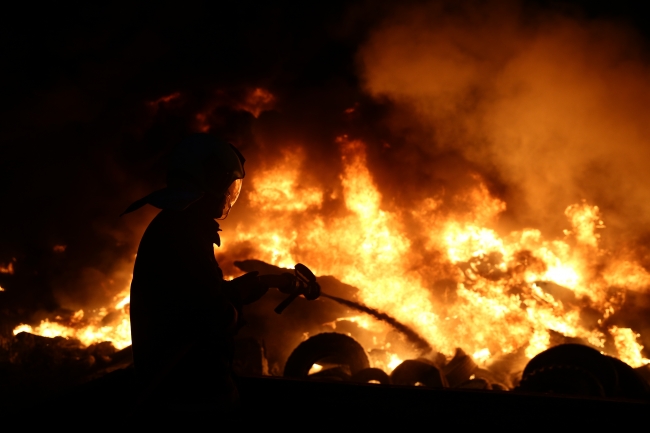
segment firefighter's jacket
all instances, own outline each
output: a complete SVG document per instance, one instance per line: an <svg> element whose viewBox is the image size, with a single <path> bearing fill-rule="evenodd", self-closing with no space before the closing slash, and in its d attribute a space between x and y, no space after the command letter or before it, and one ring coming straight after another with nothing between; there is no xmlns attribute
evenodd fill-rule
<svg viewBox="0 0 650 433"><path fill-rule="evenodd" d="M223 274L214 256L213 243L220 244L218 222L195 211L191 207L184 211L163 210L154 219L145 231L137 253L132 280L130 312L135 371L141 384L151 392L159 394L161 389L174 388L174 395L191 393L201 383L212 388L213 392L224 387L228 388L229 362L231 354L233 329L241 303L235 294L228 294L228 283L223 281ZM227 394L230 390L221 390Z"/></svg>

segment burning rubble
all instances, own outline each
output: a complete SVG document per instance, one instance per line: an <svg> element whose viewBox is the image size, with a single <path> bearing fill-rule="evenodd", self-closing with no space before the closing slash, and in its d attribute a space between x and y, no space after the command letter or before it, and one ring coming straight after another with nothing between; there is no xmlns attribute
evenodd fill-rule
<svg viewBox="0 0 650 433"><path fill-rule="evenodd" d="M246 310L247 326L241 330L234 363L238 374L298 377L316 380L372 382L410 386L567 393L601 397L646 398L650 356L650 327L645 316L650 306L650 272L642 240L647 219L646 161L647 109L644 104L649 90L644 64L619 54L619 45L635 39L616 27L555 17L525 29L512 13L443 13L435 6L408 9L377 26L357 52L362 87L321 131L301 123L303 109L315 118L316 108L286 91L246 84L231 92L219 89L199 98L184 89L160 93L143 104L150 118L177 115L189 130L222 133L233 118L251 127L240 143L264 156L253 156L238 210L224 225L223 245L214 251L228 279L255 269L266 275L284 272L303 262L316 274L325 295L310 304L299 299L278 317L272 311L285 295L274 292ZM18 382L82 383L130 365L129 294L123 278L109 288L111 302L101 307L67 309L17 325L2 343L2 368ZM20 259L0 263L4 291L20 265ZM615 37L596 51L597 33L603 29ZM118 272L124 277L132 268L132 251L127 252ZM51 250L60 256L73 250L57 240ZM607 86L590 71L604 70ZM317 137L326 127L330 136Z"/></svg>
<svg viewBox="0 0 650 433"><path fill-rule="evenodd" d="M407 216L429 228L423 232L425 253L444 252L435 263L426 263L401 229L405 212L391 212L380 209L381 196L366 166L365 145L342 136L338 140L342 155L341 198L347 210L326 222L319 214L325 192L301 187L296 182L298 166L293 171L281 166L259 172L249 192L250 207L258 211L285 215L270 228L263 224L237 229L234 240L225 235L220 257L237 257L238 247L244 252L254 238L259 247L254 256L264 261L231 262L235 269L279 275L291 262L306 261L321 275L335 276L318 278L326 295L313 309L306 304L289 308L300 315L272 319L293 321L294 337L287 329L275 336L272 326L265 330L256 316L269 316L275 295L249 313L253 321L241 336L263 338L271 351L252 345L265 367L255 366L255 372L307 377L310 370L314 377L363 378L384 383L487 389L514 389L525 374L521 389L534 390L540 387L524 369L530 359L552 347L564 343L579 343L596 354L607 353L638 369L650 363L634 329L614 325L607 320L625 306L627 291L640 292L646 287L650 275L629 257L617 256L599 247L598 231L605 228L598 208L584 202L567 207L568 228L563 239L545 240L538 230L527 229L501 236L487 226L507 205L491 195L477 174L475 188L463 198L471 212L465 216L437 214L436 197L427 198ZM55 347L89 371L95 362L111 365L111 355L129 344L128 295L122 296L111 311L102 310L86 320L82 309L67 320L44 321L36 327L17 326L9 362L29 362L24 347ZM592 395L615 396L614 388L601 392L596 384ZM54 338L51 343L44 343L31 333ZM313 217L297 225L295 220L311 212ZM98 342L107 353L94 356ZM318 342L327 335L332 341Z"/></svg>

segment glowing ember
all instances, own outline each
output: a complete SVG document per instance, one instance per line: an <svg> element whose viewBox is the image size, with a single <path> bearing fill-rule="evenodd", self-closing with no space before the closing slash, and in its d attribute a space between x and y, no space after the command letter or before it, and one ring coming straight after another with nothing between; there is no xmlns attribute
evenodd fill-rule
<svg viewBox="0 0 650 433"><path fill-rule="evenodd" d="M308 373L308 375L310 375L316 373L317 373L323 370L323 368L321 365L317 364L313 364Z"/></svg>

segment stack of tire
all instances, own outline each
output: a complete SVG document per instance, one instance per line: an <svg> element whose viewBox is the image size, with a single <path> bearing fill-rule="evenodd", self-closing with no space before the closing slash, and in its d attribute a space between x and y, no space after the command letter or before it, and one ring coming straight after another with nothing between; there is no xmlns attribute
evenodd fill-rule
<svg viewBox="0 0 650 433"><path fill-rule="evenodd" d="M406 360L396 367L390 375L380 369L370 367L368 357L362 346L350 336L337 333L323 333L314 336L303 342L293 351L286 363L284 373L285 377L387 384L411 386L423 386L436 388L495 389L504 390L503 386L477 376L480 370L471 358L459 348L451 361L445 365L422 358ZM314 364L335 366L312 374L308 374Z"/></svg>
<svg viewBox="0 0 650 433"><path fill-rule="evenodd" d="M648 400L650 396L650 388L644 378L635 371L632 367L618 359L602 354L597 350L587 346L575 344L564 344L550 348L531 359L524 370L522 379L516 390L527 392L621 399Z"/></svg>

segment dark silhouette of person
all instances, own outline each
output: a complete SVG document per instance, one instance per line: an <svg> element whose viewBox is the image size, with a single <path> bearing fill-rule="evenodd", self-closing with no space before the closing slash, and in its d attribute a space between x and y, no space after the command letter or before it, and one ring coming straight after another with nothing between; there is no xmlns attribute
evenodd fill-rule
<svg viewBox="0 0 650 433"><path fill-rule="evenodd" d="M148 226L138 248L131 287L131 327L135 372L142 390L139 400L141 407L155 407L159 410L182 411L230 411L237 405L238 395L230 371L234 334L241 323L242 305L255 301L266 293L268 286L262 283L256 272L246 274L231 281L224 281L222 272L214 256L213 244L220 245L218 219L225 218L238 197L244 176L244 158L235 147L208 134L195 134L183 141L172 151L166 187L133 203L124 213L131 212L147 204L162 209Z"/></svg>

